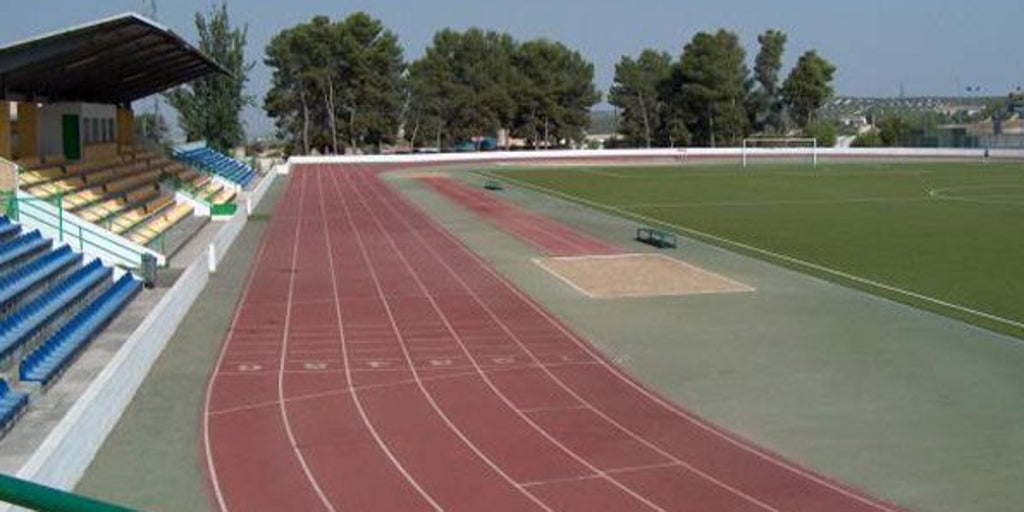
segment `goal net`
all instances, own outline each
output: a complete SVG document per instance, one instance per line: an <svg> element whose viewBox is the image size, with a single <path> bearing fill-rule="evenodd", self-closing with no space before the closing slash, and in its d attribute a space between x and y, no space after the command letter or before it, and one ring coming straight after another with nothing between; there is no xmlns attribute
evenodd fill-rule
<svg viewBox="0 0 1024 512"><path fill-rule="evenodd" d="M744 168L755 162L773 162L806 163L816 167L818 161L818 146L816 138L745 138L742 142L742 164Z"/></svg>

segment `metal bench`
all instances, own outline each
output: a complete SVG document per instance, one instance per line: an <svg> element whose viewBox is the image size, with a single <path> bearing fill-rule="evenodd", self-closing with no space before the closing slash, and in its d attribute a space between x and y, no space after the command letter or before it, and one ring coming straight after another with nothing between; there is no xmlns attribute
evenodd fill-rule
<svg viewBox="0 0 1024 512"><path fill-rule="evenodd" d="M636 232L636 240L659 248L677 248L678 242L676 234L669 232L648 227L639 227Z"/></svg>

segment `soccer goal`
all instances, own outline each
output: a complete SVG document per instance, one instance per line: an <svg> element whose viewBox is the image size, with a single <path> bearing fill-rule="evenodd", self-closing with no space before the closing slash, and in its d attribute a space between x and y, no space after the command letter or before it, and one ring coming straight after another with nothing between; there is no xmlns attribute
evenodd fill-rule
<svg viewBox="0 0 1024 512"><path fill-rule="evenodd" d="M753 161L786 162L810 163L814 167L818 162L818 146L816 138L745 138L742 142L742 164L745 169Z"/></svg>

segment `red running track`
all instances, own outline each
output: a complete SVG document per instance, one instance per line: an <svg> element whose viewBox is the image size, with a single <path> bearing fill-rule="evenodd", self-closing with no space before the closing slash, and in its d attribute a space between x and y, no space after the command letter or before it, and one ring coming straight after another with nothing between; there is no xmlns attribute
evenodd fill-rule
<svg viewBox="0 0 1024 512"><path fill-rule="evenodd" d="M526 210L515 204L498 199L492 195L471 187L461 182L443 177L424 177L419 180L430 185L439 192L504 230L522 239L548 255L557 256L616 254L623 253L622 249L598 239L589 236L558 222Z"/></svg>
<svg viewBox="0 0 1024 512"><path fill-rule="evenodd" d="M213 502L219 510L515 511L520 510L892 511L891 507L742 442L654 395L618 370L423 213L394 192L371 171L349 167L313 166L294 169L291 181L265 235L208 390L204 428L204 445Z"/></svg>

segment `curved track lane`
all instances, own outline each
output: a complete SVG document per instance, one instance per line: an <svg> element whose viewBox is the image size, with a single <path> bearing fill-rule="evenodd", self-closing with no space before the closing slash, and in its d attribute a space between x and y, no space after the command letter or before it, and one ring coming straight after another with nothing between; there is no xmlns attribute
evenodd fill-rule
<svg viewBox="0 0 1024 512"><path fill-rule="evenodd" d="M338 166L297 167L265 237L209 388L204 434L213 501L220 510L634 510L881 511L893 508L741 441L667 402L623 374L416 207L394 192L369 169Z"/></svg>

